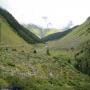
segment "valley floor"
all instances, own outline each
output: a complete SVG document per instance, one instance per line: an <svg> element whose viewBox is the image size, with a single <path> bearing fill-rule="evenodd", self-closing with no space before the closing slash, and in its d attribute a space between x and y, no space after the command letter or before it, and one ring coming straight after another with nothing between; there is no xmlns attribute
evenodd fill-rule
<svg viewBox="0 0 90 90"><path fill-rule="evenodd" d="M57 51L50 50L50 55L47 55L46 50L47 49L43 46L38 46L31 49L33 50L24 51L26 50L11 47L2 47L1 45L0 50L0 88L4 89L5 88L17 88L17 90L90 90L90 78L89 76L82 73L76 69L75 70L74 63L74 59L73 55L74 52L70 50L55 50ZM34 50L34 49L36 49L35 53Z"/></svg>

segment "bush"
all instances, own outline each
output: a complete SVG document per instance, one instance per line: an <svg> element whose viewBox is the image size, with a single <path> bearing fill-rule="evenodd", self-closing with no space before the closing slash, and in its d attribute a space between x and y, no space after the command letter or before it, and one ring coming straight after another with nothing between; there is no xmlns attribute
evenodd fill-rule
<svg viewBox="0 0 90 90"><path fill-rule="evenodd" d="M48 48L46 52L48 56L49 54L50 56L50 52Z"/></svg>

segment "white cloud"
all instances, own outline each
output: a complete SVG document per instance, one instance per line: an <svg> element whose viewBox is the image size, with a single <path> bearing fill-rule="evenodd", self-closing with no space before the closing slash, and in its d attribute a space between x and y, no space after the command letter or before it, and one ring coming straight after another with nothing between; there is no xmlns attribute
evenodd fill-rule
<svg viewBox="0 0 90 90"><path fill-rule="evenodd" d="M42 19L40 19L44 16L45 16L49 17L49 21L52 22L52 23L54 27L58 27L58 28L63 26L64 25L65 25L70 21L72 20L75 25L78 24L82 23L90 14L89 10L90 8L89 2L90 2L89 0L0 0L0 5L2 6L12 13L17 20L21 23L33 23L37 24L44 25L44 23Z"/></svg>

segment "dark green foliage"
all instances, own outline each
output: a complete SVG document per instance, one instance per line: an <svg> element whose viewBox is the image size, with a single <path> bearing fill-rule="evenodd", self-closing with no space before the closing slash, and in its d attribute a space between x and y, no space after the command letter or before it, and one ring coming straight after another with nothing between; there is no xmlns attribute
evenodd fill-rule
<svg viewBox="0 0 90 90"><path fill-rule="evenodd" d="M12 51L18 51L16 49L12 49Z"/></svg>
<svg viewBox="0 0 90 90"><path fill-rule="evenodd" d="M46 51L47 55L50 55L50 52L48 47Z"/></svg>
<svg viewBox="0 0 90 90"><path fill-rule="evenodd" d="M69 58L68 63L72 64L71 63L71 60Z"/></svg>
<svg viewBox="0 0 90 90"><path fill-rule="evenodd" d="M36 49L35 51L34 49L33 53L37 53Z"/></svg>
<svg viewBox="0 0 90 90"><path fill-rule="evenodd" d="M0 15L4 17L10 25L10 26L14 28L13 31L14 29L14 33L15 32L20 36L26 41L29 43L37 43L42 41L38 38L38 37L28 30L19 24L11 14L5 10L1 8L0 9Z"/></svg>
<svg viewBox="0 0 90 90"><path fill-rule="evenodd" d="M89 29L88 27L87 32L90 33L90 28Z"/></svg>
<svg viewBox="0 0 90 90"><path fill-rule="evenodd" d="M15 67L15 64L11 63L7 63L9 66L14 67Z"/></svg>
<svg viewBox="0 0 90 90"><path fill-rule="evenodd" d="M82 72L87 74L90 75L90 41L86 41L88 42L83 43L82 47L80 48L81 50L75 54L75 58L76 62L75 67Z"/></svg>

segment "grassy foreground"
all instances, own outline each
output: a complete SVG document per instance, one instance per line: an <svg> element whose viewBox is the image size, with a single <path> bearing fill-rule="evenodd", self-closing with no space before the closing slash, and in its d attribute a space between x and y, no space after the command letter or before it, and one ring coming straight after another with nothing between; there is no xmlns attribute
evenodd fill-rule
<svg viewBox="0 0 90 90"><path fill-rule="evenodd" d="M74 58L74 53L76 53L72 50L66 50L60 49L62 50L57 50L51 51L50 49L50 56L46 54L46 50L45 48L40 49L41 47L40 45L40 48L36 48L37 52L38 53L33 53L33 50L35 49L25 50L19 48L19 49L15 47L2 47L1 45L0 50L0 88L11 88L15 87L19 88L16 90L89 90L90 86L90 77L86 74L84 74L77 70L74 66L75 61Z"/></svg>

